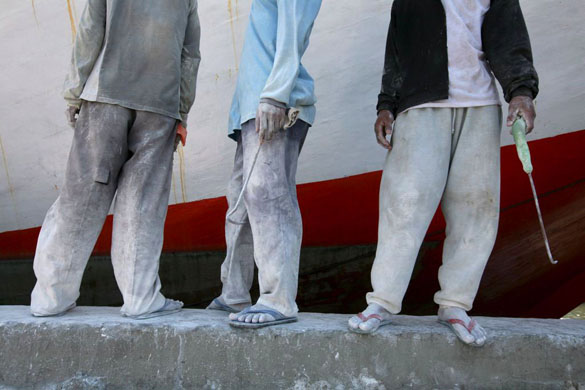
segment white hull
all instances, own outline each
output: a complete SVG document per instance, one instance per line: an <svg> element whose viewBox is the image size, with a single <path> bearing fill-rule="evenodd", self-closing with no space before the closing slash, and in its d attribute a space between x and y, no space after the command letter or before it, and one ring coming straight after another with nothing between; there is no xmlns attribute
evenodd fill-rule
<svg viewBox="0 0 585 390"><path fill-rule="evenodd" d="M68 66L72 40L72 26L67 6L71 7L74 26L85 4L85 0L3 0L0 9L0 201L0 232L24 229L40 225L48 208L58 195L73 133L66 125L64 114L65 103L61 96L61 87ZM318 104L317 120L308 137L298 169L298 183L305 183L326 180L380 170L386 153L376 144L372 130L380 81L391 0L324 0L304 63L315 79ZM238 62L251 0L199 0L202 29L202 58L196 103L190 116L188 145L176 156L170 204L223 196L232 166L235 143L226 137L227 116L237 75ZM532 40L536 66L541 78L541 93L538 99L537 127L531 139L544 138L585 129L584 101L585 95L585 0L521 0ZM502 134L502 145L513 142L505 130Z"/></svg>

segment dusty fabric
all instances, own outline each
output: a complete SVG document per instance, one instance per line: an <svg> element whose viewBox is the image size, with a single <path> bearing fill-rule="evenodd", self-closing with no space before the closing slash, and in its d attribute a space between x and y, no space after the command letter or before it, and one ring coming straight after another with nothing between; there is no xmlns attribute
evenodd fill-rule
<svg viewBox="0 0 585 390"><path fill-rule="evenodd" d="M161 285L158 275L159 259L163 241L163 230L169 196L176 122L173 118L148 112L131 110L115 105L90 102L84 102L77 123L66 171L65 182L56 201L48 211L39 236L34 262L34 269L37 281L31 297L31 310L33 314L43 315L60 313L77 300L82 276L115 195L111 256L117 282L124 299L122 314L138 315L159 310L166 302L160 291Z"/></svg>
<svg viewBox="0 0 585 390"><path fill-rule="evenodd" d="M373 290L366 297L368 304L377 303L393 314L400 312L402 301L408 285L419 250L433 216L440 202L447 223L443 254L443 263L439 271L440 291L435 294L435 302L441 305L459 307L465 310L471 309L484 269L495 242L499 217L501 108L496 105L470 108L425 108L410 110L398 116L393 136L393 149L387 154L380 191L378 247L371 274Z"/></svg>
<svg viewBox="0 0 585 390"><path fill-rule="evenodd" d="M253 172L244 195L244 202L231 218L245 223L241 225L226 222L227 256L221 268L221 278L223 285L221 299L229 305L251 302L249 291L253 282L254 260L259 270L260 297L257 303L274 309L286 316L294 316L298 311L295 301L298 283L298 273L302 233L302 222L296 194L296 173L298 157L309 128L307 123L298 121L292 128L276 133L272 140L263 144ZM227 194L230 213L237 200L259 144L253 120L244 124L239 137L234 163L234 167Z"/></svg>
<svg viewBox="0 0 585 390"><path fill-rule="evenodd" d="M238 79L229 117L228 134L235 139L234 131L239 131L244 123L255 118L258 105L261 98L268 98L283 103L288 107L297 107L300 111L300 119L309 124L314 123L316 98L314 92L314 81L300 61L309 45L309 38L321 5L322 0L253 0L239 67Z"/></svg>
<svg viewBox="0 0 585 390"><path fill-rule="evenodd" d="M491 0L442 0L446 15L449 89L449 95L448 99L426 103L415 107L468 107L492 105L500 103L498 94L495 84L495 80L487 63L482 43L481 28L485 14L489 9Z"/></svg>
<svg viewBox="0 0 585 390"><path fill-rule="evenodd" d="M64 97L71 105L80 105L80 99L99 102L117 104L127 108L152 112L180 119L186 126L187 115L194 101L197 75L200 59L199 47L200 31L196 0L168 0L163 2L156 0L88 0L79 24L73 50L70 71L64 84Z"/></svg>

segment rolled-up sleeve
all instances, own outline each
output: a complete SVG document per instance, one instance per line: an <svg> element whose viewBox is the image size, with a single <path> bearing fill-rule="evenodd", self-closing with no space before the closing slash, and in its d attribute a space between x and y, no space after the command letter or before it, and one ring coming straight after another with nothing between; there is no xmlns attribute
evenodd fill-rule
<svg viewBox="0 0 585 390"><path fill-rule="evenodd" d="M197 76L201 58L200 51L200 24L197 9L197 1L194 0L191 6L182 52L181 61L180 101L180 114L183 126L187 127L187 120L188 114L194 102L196 92Z"/></svg>
<svg viewBox="0 0 585 390"><path fill-rule="evenodd" d="M307 47L312 28L321 6L321 0L277 0L278 10L278 20L275 57L273 67L262 92L260 97L274 100L288 105L293 90L300 70L301 59Z"/></svg>
<svg viewBox="0 0 585 390"><path fill-rule="evenodd" d="M78 107L80 106L80 97L83 91L84 87L102 48L105 34L106 20L106 0L89 0L86 5L79 23L78 29L73 48L71 60L70 69L65 81L63 91L63 95L68 104Z"/></svg>

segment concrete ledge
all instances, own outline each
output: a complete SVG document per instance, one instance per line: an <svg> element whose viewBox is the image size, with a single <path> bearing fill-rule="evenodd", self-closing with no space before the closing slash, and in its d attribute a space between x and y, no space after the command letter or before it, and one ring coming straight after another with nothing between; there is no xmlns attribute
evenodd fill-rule
<svg viewBox="0 0 585 390"><path fill-rule="evenodd" d="M0 306L0 389L290 389L540 389L585 389L585 321L477 318L490 334L488 345L479 349L464 346L444 327L436 323L434 317L397 316L395 323L372 336L355 335L346 331L347 315L301 314L299 322L255 331L231 329L223 313L188 309L175 315L142 321L133 321L120 317L116 308L80 307L61 318L39 319L31 317L26 306Z"/></svg>

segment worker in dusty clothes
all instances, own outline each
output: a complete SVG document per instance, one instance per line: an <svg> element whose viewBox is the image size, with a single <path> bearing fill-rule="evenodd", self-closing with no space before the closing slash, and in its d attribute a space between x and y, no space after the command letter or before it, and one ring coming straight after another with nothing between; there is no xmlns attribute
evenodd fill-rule
<svg viewBox="0 0 585 390"><path fill-rule="evenodd" d="M196 0L88 0L80 21L73 49L71 67L64 86L64 96L68 104L67 115L70 124L75 130L63 187L57 200L48 211L39 236L34 262L37 282L31 296L31 311L34 316L60 315L75 307L83 272L116 193L111 254L116 280L125 302L120 312L125 316L140 319L178 312L183 303L163 297L158 271L163 238L163 229L168 203L174 150L180 138L185 138L187 117L195 97L196 80L200 59L199 47L200 31Z"/></svg>
<svg viewBox="0 0 585 390"><path fill-rule="evenodd" d="M313 123L316 111L313 80L301 63L301 59L308 46L310 34L321 5L321 0L253 0L240 65L238 80L229 119L229 136L237 141L234 167L227 194L229 208L226 223L227 256L221 268L222 294L212 302L208 308L232 312L230 326L254 328L288 322L296 321L298 309L295 302L297 290L302 230L302 222L296 194L296 173L298 157L309 128ZM250 290L254 273L254 259L259 271L260 297L255 305L251 306ZM293 118L286 113L298 112L298 120L292 125ZM243 204L237 200L243 194Z"/></svg>
<svg viewBox="0 0 585 390"><path fill-rule="evenodd" d="M533 65L529 38L518 0L395 0L392 6L381 92L378 99L375 132L379 144L388 150L380 188L378 248L371 274L373 291L367 294L368 309L349 319L349 329L359 333L370 333L391 321L393 314L399 313L420 246L440 201L447 225L443 253L443 263L439 271L440 289L433 298L439 306L438 320L449 327L462 342L479 347L486 342L486 332L465 313L471 309L486 264L494 245L499 220L501 107L493 76L501 83L505 99L509 103L508 126L520 115L527 123L527 130L532 131L535 115L533 100L538 92L538 77Z"/></svg>

